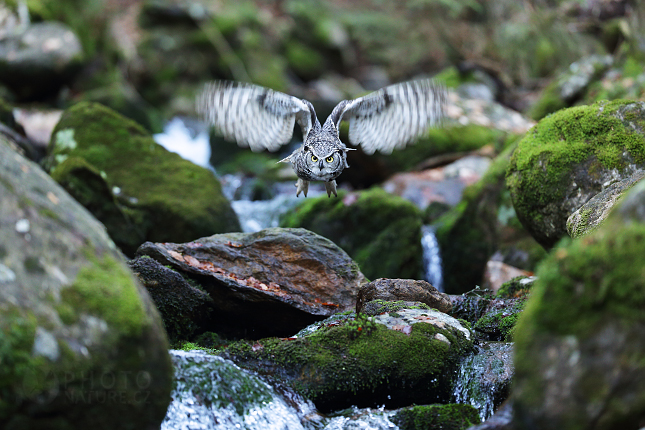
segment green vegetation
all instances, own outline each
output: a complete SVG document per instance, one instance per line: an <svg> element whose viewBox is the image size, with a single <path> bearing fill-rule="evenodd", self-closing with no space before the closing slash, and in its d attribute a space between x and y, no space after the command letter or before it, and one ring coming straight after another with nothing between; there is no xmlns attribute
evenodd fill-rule
<svg viewBox="0 0 645 430"><path fill-rule="evenodd" d="M464 430L472 426L480 423L478 412L473 406L465 404L448 404L446 405L434 404L430 405L415 406L399 410L391 419L402 430Z"/></svg>

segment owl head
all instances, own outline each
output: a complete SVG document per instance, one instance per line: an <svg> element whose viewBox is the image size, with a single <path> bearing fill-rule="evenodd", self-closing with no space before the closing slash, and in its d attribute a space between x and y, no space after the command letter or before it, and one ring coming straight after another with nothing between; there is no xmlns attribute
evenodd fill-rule
<svg viewBox="0 0 645 430"><path fill-rule="evenodd" d="M330 180L336 178L343 170L347 166L346 159L346 154L347 148L342 145L338 145L337 141L317 139L318 140L306 142L303 146L302 151L302 160L307 166L313 176L321 178L320 180Z"/></svg>

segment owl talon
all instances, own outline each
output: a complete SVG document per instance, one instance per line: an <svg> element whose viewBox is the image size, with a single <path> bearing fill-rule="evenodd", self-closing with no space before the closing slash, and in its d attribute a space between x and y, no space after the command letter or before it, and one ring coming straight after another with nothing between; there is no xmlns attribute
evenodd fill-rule
<svg viewBox="0 0 645 430"><path fill-rule="evenodd" d="M331 180L333 181L325 182L325 187L329 198L331 195L332 192L336 198L337 196L336 184L335 180Z"/></svg>
<svg viewBox="0 0 645 430"><path fill-rule="evenodd" d="M301 192L303 192L305 197L307 197L309 182L309 181L301 179L298 179L295 185L297 188L296 197L298 197Z"/></svg>

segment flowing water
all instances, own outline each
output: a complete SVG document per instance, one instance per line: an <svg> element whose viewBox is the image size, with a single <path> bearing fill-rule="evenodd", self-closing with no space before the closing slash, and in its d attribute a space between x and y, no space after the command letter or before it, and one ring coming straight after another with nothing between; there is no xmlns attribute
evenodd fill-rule
<svg viewBox="0 0 645 430"><path fill-rule="evenodd" d="M483 421L490 417L503 400L507 398L512 376L514 372L512 352L513 343L503 342L483 342L478 351L464 358L460 365L453 389L453 403L467 403L478 409L481 420Z"/></svg>
<svg viewBox="0 0 645 430"><path fill-rule="evenodd" d="M423 252L424 276L426 281L433 285L439 291L443 292L443 285L442 262L440 252L439 244L435 235L435 228L430 225L424 225L422 228L422 237L421 241Z"/></svg>

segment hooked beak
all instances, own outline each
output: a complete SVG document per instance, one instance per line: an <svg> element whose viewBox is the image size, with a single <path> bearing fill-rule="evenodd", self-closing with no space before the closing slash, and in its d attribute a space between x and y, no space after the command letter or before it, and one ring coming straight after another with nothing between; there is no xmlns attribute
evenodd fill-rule
<svg viewBox="0 0 645 430"><path fill-rule="evenodd" d="M321 171L323 168L324 163L322 159L319 161L319 167Z"/></svg>

